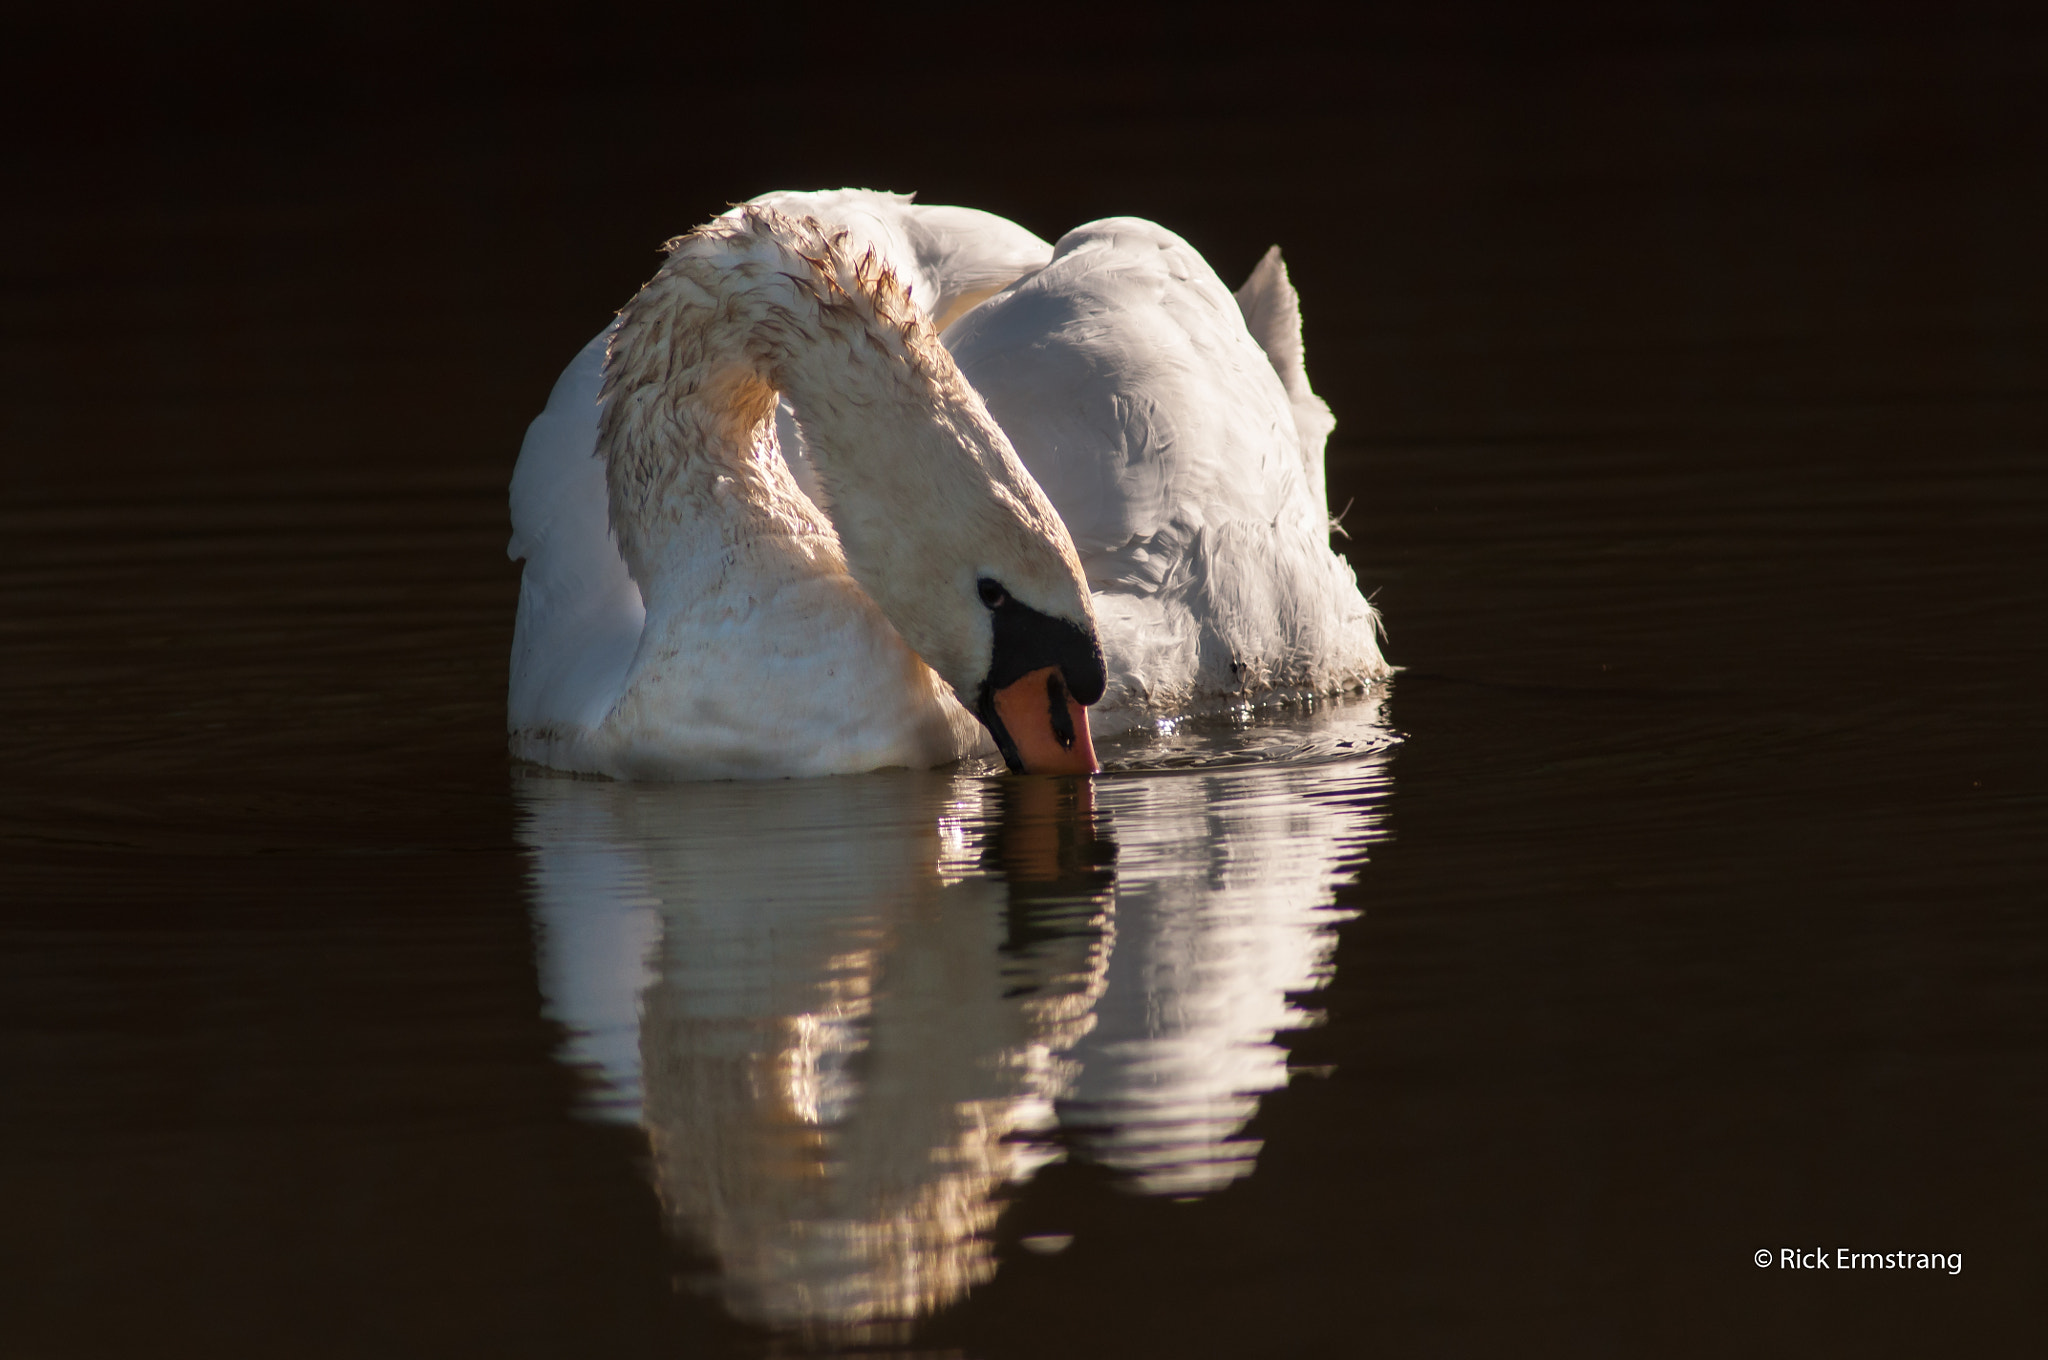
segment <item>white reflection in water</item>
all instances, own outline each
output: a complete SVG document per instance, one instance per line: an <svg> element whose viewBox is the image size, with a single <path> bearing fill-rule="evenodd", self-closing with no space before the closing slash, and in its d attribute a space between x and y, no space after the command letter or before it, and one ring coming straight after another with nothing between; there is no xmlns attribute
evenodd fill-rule
<svg viewBox="0 0 2048 1360"><path fill-rule="evenodd" d="M765 784L636 785L545 777L520 780L547 1009L569 1033L563 1057L593 1077L592 1113L646 1128L658 1191L672 1228L715 1254L727 1304L754 1322L840 1331L917 1317L991 1276L998 1192L1067 1152L1123 1171L1136 1191L1204 1194L1252 1171L1258 1144L1239 1136L1262 1096L1288 1079L1276 1033L1314 1021L1299 999L1326 981L1333 944L1332 888L1357 869L1387 778L1376 698L1207 737L1178 734L1126 749L1121 770L1090 783L913 772ZM1266 758L1232 765L1217 758L1226 743Z"/></svg>

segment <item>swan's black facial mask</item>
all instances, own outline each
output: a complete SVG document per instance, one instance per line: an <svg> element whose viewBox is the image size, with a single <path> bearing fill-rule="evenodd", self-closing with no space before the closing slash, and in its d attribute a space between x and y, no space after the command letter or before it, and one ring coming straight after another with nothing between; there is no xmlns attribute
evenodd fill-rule
<svg viewBox="0 0 2048 1360"><path fill-rule="evenodd" d="M1084 706L1100 700L1106 687L1106 667L1097 640L1078 625L1037 611L1011 597L999 583L984 577L976 583L980 597L991 613L994 642L989 670L978 688L976 713L995 740L1009 768L1020 773L1025 765L995 706L994 695L1031 672L1054 666L1059 672L1047 694L1053 730L1062 745L1071 745L1076 735L1064 702L1068 695Z"/></svg>

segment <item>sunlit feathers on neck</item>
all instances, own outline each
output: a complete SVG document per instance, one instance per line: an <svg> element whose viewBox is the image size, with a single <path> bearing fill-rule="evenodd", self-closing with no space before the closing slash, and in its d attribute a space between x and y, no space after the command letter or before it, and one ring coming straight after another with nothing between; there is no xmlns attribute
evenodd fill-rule
<svg viewBox="0 0 2048 1360"><path fill-rule="evenodd" d="M846 564L914 648L957 689L975 684L987 665L988 630L972 613L974 579L993 572L1019 599L1093 629L1086 586L1065 528L892 270L870 253L852 256L841 233L763 207L749 207L674 240L662 269L623 310L607 361L597 453L606 460L611 522L629 569L645 590L660 576L662 547L675 525L713 520L732 543L767 535L837 535ZM775 450L772 417L776 392L788 397L818 467L831 522L798 490Z"/></svg>

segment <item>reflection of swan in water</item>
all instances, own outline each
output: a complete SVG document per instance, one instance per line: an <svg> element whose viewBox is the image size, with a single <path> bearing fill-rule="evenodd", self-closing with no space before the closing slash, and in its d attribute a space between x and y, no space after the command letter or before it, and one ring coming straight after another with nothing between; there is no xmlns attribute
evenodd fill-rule
<svg viewBox="0 0 2048 1360"><path fill-rule="evenodd" d="M566 1056L599 1079L595 1113L641 1121L650 1136L657 1187L672 1225L719 1258L719 1289L737 1314L766 1324L844 1329L915 1318L992 1275L997 1194L1066 1148L1122 1171L1138 1191L1197 1195L1251 1171L1257 1147L1234 1137L1287 1070L1274 1033L1305 1022L1294 996L1317 987L1329 968L1332 886L1352 869L1373 829L1370 792L1384 779L1378 758L1323 764L1275 764L1104 779L1090 787L1043 780L989 781L910 772L766 785L627 785L540 778L521 781L548 1008L571 1033ZM1341 723L1367 747L1385 739L1370 701L1337 706L1301 725Z"/></svg>
<svg viewBox="0 0 2048 1360"><path fill-rule="evenodd" d="M525 784L551 1007L580 1037L571 1051L601 1065L617 1097L639 1084L658 1187L671 1222L720 1258L723 1287L736 1312L765 1322L850 1324L918 1315L990 1275L994 1192L1045 1155L1010 1135L1051 1126L1051 1098L1066 1080L1057 1056L1075 1039L1101 982L1106 874L1082 872L1079 893L1024 922L1010 920L1002 881L979 869L982 784L903 772L843 780L747 785L634 786L539 779ZM619 1026L642 982L637 1053L622 1042ZM1087 791L1034 780L1031 791L1074 799ZM1043 861L1058 876L1057 829ZM607 855L619 866L607 878L591 871ZM571 895L599 885L597 902Z"/></svg>
<svg viewBox="0 0 2048 1360"><path fill-rule="evenodd" d="M1334 946L1332 891L1351 869L1364 828L1355 812L1305 797L1326 781L1318 774L1240 767L1205 775L1131 782L1105 803L1114 808L1117 843L1116 939L1094 1025L1070 1055L1078 1074L1061 1105L1067 1120L1085 1128L1076 1142L1092 1159L1133 1175L1137 1187L1152 1193L1192 1194L1217 1189L1252 1170L1258 1144L1233 1138L1256 1111L1259 1095L1287 1083L1286 1053L1271 1042L1275 1033L1314 1022L1295 998L1325 983Z"/></svg>

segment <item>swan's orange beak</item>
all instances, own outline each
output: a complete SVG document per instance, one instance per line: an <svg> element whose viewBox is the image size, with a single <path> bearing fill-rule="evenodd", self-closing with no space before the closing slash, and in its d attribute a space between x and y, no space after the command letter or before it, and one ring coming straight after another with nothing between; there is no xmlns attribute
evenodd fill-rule
<svg viewBox="0 0 2048 1360"><path fill-rule="evenodd" d="M993 705L1028 774L1094 774L1100 768L1092 747L1085 708L1070 695L1058 666L1048 666L1029 672L993 694Z"/></svg>

